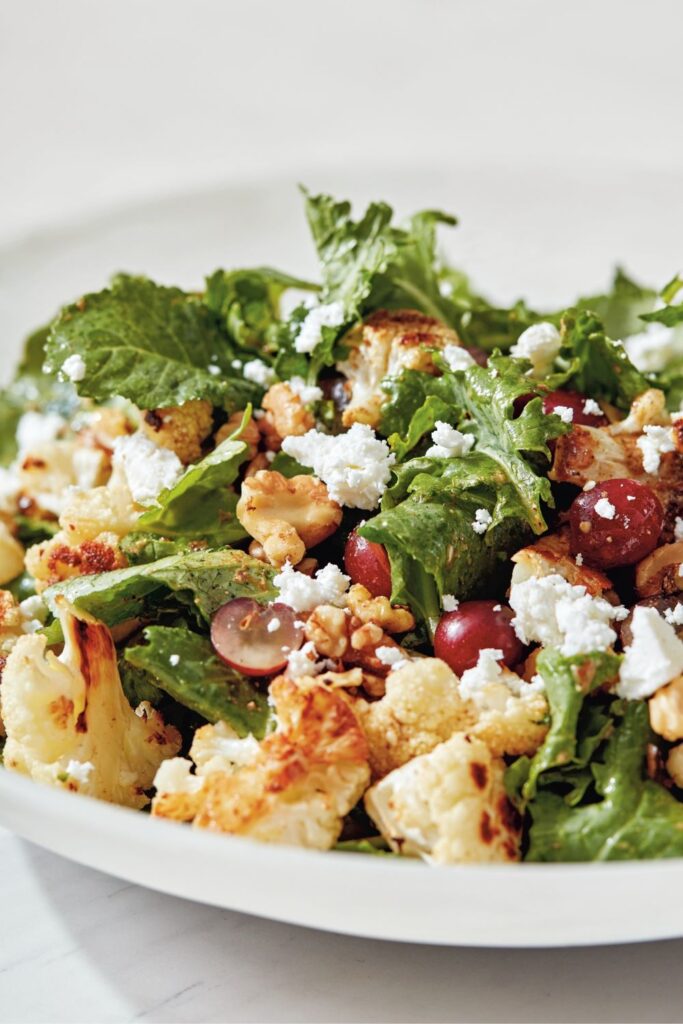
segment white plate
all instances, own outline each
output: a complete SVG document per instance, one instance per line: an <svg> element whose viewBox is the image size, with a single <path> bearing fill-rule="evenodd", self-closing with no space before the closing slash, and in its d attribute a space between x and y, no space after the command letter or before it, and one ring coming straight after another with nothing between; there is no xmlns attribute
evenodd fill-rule
<svg viewBox="0 0 683 1024"><path fill-rule="evenodd" d="M472 946L546 946L625 942L683 935L683 908L672 895L683 888L683 860L621 864L489 866L430 869L418 863L344 854L320 854L211 835L38 785L0 771L0 822L28 839L79 862L167 893L285 921L368 937ZM316 175L309 184L358 198L387 197L404 213L421 206L443 206L460 214L464 222L447 247L472 272L477 282L505 302L523 293L538 303L560 303L606 282L615 261L656 282L663 282L680 268L683 206L675 201L678 183L660 175L603 176L517 173L466 168L398 173L394 168L386 172ZM147 273L169 283L197 285L214 267L272 263L296 273L313 273L314 263L293 182L272 181L159 201L31 237L0 252L2 372L8 375L21 335L50 316L61 302L103 285L110 272L122 269Z"/></svg>

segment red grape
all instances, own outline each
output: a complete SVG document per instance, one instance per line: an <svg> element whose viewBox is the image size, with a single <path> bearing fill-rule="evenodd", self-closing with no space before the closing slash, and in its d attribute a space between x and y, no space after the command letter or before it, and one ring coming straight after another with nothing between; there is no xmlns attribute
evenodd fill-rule
<svg viewBox="0 0 683 1024"><path fill-rule="evenodd" d="M503 650L505 666L512 667L522 659L525 649L511 624L513 613L509 607L492 600L476 600L462 603L457 610L445 613L441 618L434 637L434 648L436 656L446 662L458 676L477 664L480 651L486 648Z"/></svg>
<svg viewBox="0 0 683 1024"><path fill-rule="evenodd" d="M382 545L365 539L354 530L348 537L344 552L344 564L346 572L353 582L364 586L376 597L383 596L387 598L391 596L392 585L390 564L386 551Z"/></svg>
<svg viewBox="0 0 683 1024"><path fill-rule="evenodd" d="M215 613L211 625L211 641L216 652L225 663L246 675L261 676L270 675L282 670L286 666L288 655L301 647L304 637L303 624L297 624L297 616L291 607L281 603L262 605L252 599L239 598L228 602Z"/></svg>
<svg viewBox="0 0 683 1024"><path fill-rule="evenodd" d="M595 427L607 426L608 421L604 414L584 411L585 404L588 400L585 395L578 392L573 392L562 390L554 390L543 397L543 409L546 414L554 413L558 407L570 408L573 412L572 424Z"/></svg>
<svg viewBox="0 0 683 1024"><path fill-rule="evenodd" d="M476 364L482 367L486 367L488 364L488 353L477 346L466 346L466 350L474 360Z"/></svg>
<svg viewBox="0 0 683 1024"><path fill-rule="evenodd" d="M581 554L592 566L606 569L629 565L639 561L657 547L663 524L663 510L658 498L649 487L631 479L613 479L598 484L592 489L577 496L571 506L569 516L572 554Z"/></svg>

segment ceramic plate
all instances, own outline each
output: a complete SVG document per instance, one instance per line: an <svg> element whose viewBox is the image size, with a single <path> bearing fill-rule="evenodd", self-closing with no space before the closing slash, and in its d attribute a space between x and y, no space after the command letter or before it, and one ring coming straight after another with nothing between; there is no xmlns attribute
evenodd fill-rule
<svg viewBox="0 0 683 1024"><path fill-rule="evenodd" d="M623 942L683 935L683 907L670 895L683 889L683 860L585 865L514 865L429 868L416 862L258 845L238 838L215 836L33 783L0 770L0 823L26 838L73 860L146 886L191 899L289 922L367 937L471 946L549 946ZM450 255L496 298L508 302L522 293L537 304L559 304L606 284L616 261L648 280L664 282L680 267L683 209L660 199L677 193L678 183L663 176L611 174L495 170L467 168L311 174L307 183L358 199L387 198L404 214L420 206L444 208L460 214L462 225L445 243ZM164 282L196 287L214 267L269 263L306 276L315 270L294 181L264 181L151 202L21 240L0 251L2 375L9 375L22 335L51 316L61 303L102 285L117 269L146 273Z"/></svg>

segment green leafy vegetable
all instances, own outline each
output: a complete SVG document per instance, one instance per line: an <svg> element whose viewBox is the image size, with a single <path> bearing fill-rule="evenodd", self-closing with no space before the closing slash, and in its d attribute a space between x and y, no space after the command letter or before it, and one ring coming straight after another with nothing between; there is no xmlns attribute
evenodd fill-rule
<svg viewBox="0 0 683 1024"><path fill-rule="evenodd" d="M270 567L238 550L225 549L214 551L192 551L170 556L154 562L100 574L77 577L50 587L44 592L44 598L51 612L56 615L59 599L64 598L71 604L90 613L99 620L110 626L132 619L148 616L150 609L150 597L155 595L151 607L158 611L159 597L171 592L176 600L197 610L202 619L207 621L222 604L235 597L250 597L262 601L272 600L276 595L272 585L273 571Z"/></svg>
<svg viewBox="0 0 683 1024"><path fill-rule="evenodd" d="M336 851L348 853L355 853L379 856L398 856L393 854L385 840L381 837L373 837L368 839L356 840L345 840L337 843L334 848Z"/></svg>
<svg viewBox="0 0 683 1024"><path fill-rule="evenodd" d="M280 299L285 290L317 291L318 286L270 268L258 268L234 271L216 270L206 281L205 304L220 317L232 342L240 348L257 353L262 357L277 354L280 326Z"/></svg>
<svg viewBox="0 0 683 1024"><path fill-rule="evenodd" d="M590 312L567 313L563 318L563 344L557 364L564 365L562 373L555 375L546 382L553 389L569 381L576 390L595 398L603 398L623 409L628 409L634 399L650 386L649 381L632 364L623 346L608 337L600 320Z"/></svg>
<svg viewBox="0 0 683 1024"><path fill-rule="evenodd" d="M163 691L152 682L152 678L149 673L133 666L130 662L126 660L125 653L119 657L118 668L123 690L128 701L132 708L137 708L141 702L147 701L156 707L161 703L163 696Z"/></svg>
<svg viewBox="0 0 683 1024"><path fill-rule="evenodd" d="M673 304L673 300L683 287L683 278L677 274L662 290L661 297L665 303L663 307L642 315L639 319L649 322L657 322L669 327L674 327L683 323L683 303Z"/></svg>
<svg viewBox="0 0 683 1024"><path fill-rule="evenodd" d="M226 721L242 736L253 732L260 740L265 734L272 717L266 695L260 692L254 684L219 660L208 640L184 628L153 626L144 631L145 645L128 648L125 653L125 660L135 668L151 675L158 686L179 703L191 709L210 722Z"/></svg>
<svg viewBox="0 0 683 1024"><path fill-rule="evenodd" d="M153 534L135 531L123 538L120 542L120 548L125 555L130 565L142 565L175 555L201 550L210 547L208 543L181 536L176 538L160 537Z"/></svg>
<svg viewBox="0 0 683 1024"><path fill-rule="evenodd" d="M145 278L120 275L114 279L110 288L88 295L64 309L52 325L47 345L47 359L53 367L60 368L68 356L79 355L85 363L85 376L78 384L79 394L103 402L115 396L126 398L141 408L156 408L176 405L195 399L205 399L230 411L241 408L260 394L260 389L241 378L235 378L231 363L232 352L227 335L218 318L199 298L173 287L163 287ZM209 366L215 366L219 372L210 373Z"/></svg>
<svg viewBox="0 0 683 1024"><path fill-rule="evenodd" d="M615 339L623 339L642 330L641 315L652 310L656 300L656 291L629 278L622 268L617 268L611 290L605 294L580 299L576 304L578 309L592 312L599 318L607 335Z"/></svg>
<svg viewBox="0 0 683 1024"><path fill-rule="evenodd" d="M251 407L247 407L241 423L233 433L202 460L189 468L174 487L158 495L158 504L147 511L140 517L138 524L142 531L157 533L169 538L177 537L206 540L217 546L234 542L247 536L235 514L238 496L230 486L236 479L240 465L247 456L249 446L239 438L251 414Z"/></svg>

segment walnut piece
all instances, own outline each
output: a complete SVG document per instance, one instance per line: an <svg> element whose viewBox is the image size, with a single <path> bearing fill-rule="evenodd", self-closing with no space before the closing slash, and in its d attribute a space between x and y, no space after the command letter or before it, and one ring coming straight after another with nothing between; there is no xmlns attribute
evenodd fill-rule
<svg viewBox="0 0 683 1024"><path fill-rule="evenodd" d="M263 470L244 480L236 512L238 519L248 533L261 544L270 563L279 567L288 561L295 565L303 559L307 549L320 543L334 533L342 519L342 508L330 498L325 485L312 476L302 475L288 479L278 472Z"/></svg>
<svg viewBox="0 0 683 1024"><path fill-rule="evenodd" d="M300 436L315 427L315 419L300 397L291 388L287 383L277 383L269 388L263 399L262 405L266 415L259 423L268 448L274 451L280 450L282 440L289 436Z"/></svg>
<svg viewBox="0 0 683 1024"><path fill-rule="evenodd" d="M373 623L379 626L388 633L400 633L409 631L415 627L415 620L409 609L398 606L392 606L388 598L384 597L373 597L369 590L359 584L355 584L350 589L348 595L348 606L352 614L363 623Z"/></svg>
<svg viewBox="0 0 683 1024"><path fill-rule="evenodd" d="M313 611L306 622L305 631L306 639L312 642L320 655L330 658L343 658L349 647L348 628L348 617L343 609L330 605L319 605Z"/></svg>

